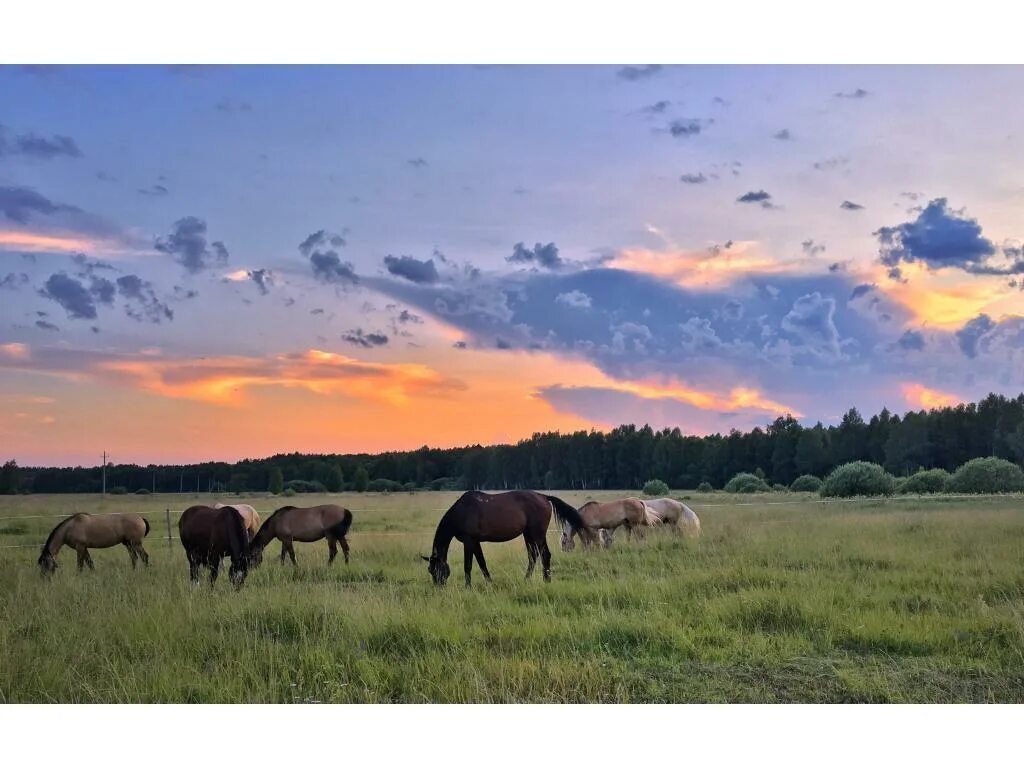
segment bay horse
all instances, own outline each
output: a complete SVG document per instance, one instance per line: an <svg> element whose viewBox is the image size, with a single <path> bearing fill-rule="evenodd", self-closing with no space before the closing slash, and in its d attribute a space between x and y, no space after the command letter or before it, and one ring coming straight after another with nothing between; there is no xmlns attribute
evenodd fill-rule
<svg viewBox="0 0 1024 768"><path fill-rule="evenodd" d="M109 548L122 543L130 553L132 568L136 567L139 558L148 566L149 557L142 545L143 540L150 530L149 522L138 514L91 515L86 513L78 513L63 520L52 530L43 546L37 562L44 575L52 574L58 566L56 557L62 546L68 546L76 550L79 572L86 566L95 569L88 548Z"/></svg>
<svg viewBox="0 0 1024 768"><path fill-rule="evenodd" d="M634 497L606 502L589 501L579 508L578 512L585 524L584 528L576 527L567 520L563 526L561 538L562 551L570 551L575 547L574 537L579 535L585 547L598 542L598 537L595 532L600 532L600 539L606 547L610 544L610 535L605 534L621 526L626 528L627 535L631 537L634 530L640 535L640 527L655 523L655 518L650 516L643 501Z"/></svg>
<svg viewBox="0 0 1024 768"><path fill-rule="evenodd" d="M283 565L287 554L293 565L297 564L293 545L293 541L314 542L326 537L329 550L328 565L332 564L336 556L339 543L343 552L345 563L349 562L349 546L346 537L352 523L352 512L338 505L326 504L305 508L286 506L275 511L262 525L251 543L254 565L260 565L263 550L275 537L282 542L280 561Z"/></svg>
<svg viewBox="0 0 1024 768"><path fill-rule="evenodd" d="M544 582L551 581L550 552L545 537L553 513L559 522L568 521L577 527L585 529L586 525L573 507L559 498L525 490L519 490L494 494L471 491L466 492L452 505L439 522L434 536L430 558L420 555L428 564L428 570L435 585L443 587L451 573L447 560L449 547L453 537L463 543L465 582L467 588L471 583L472 562L475 557L485 579L490 582L490 575L483 554L481 542L504 542L523 536L528 556L527 579L532 575L538 555L542 558Z"/></svg>
<svg viewBox="0 0 1024 768"><path fill-rule="evenodd" d="M217 502L213 506L216 510L230 505L242 515L250 541L254 538L259 529L261 522L260 516L252 506L247 504L236 504L228 505Z"/></svg>
<svg viewBox="0 0 1024 768"><path fill-rule="evenodd" d="M701 531L701 523L695 512L683 503L669 497L643 501L654 524L670 526L676 532L695 537L699 536Z"/></svg>
<svg viewBox="0 0 1024 768"><path fill-rule="evenodd" d="M202 505L188 507L182 514L178 524L180 541L185 549L189 565L189 576L192 583L198 582L200 566L210 569L210 585L216 581L223 557L230 556L229 579L236 589L240 589L247 575L250 561L250 547L243 517L234 507L225 506L218 509Z"/></svg>

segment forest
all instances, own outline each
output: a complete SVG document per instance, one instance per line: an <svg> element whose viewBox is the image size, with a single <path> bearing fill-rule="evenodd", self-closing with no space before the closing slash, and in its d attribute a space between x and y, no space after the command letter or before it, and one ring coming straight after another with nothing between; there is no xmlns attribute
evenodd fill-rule
<svg viewBox="0 0 1024 768"><path fill-rule="evenodd" d="M855 408L847 411L838 424L805 426L790 416L781 416L762 428L703 436L684 435L678 428L655 430L649 426L623 425L606 432L539 433L513 444L421 449L370 454L279 454L267 458L175 465L109 464L105 472L108 493L264 491L373 491L535 488L564 489L636 489L655 477L675 488L688 489L705 482L718 489L739 471L762 474L769 483L787 485L803 473L824 476L836 466L858 459L879 463L896 476L905 476L923 468L954 469L969 459L992 455L1024 463L1024 393L1014 398L991 394L979 402L926 411L912 411L900 416L885 409L865 420ZM20 467L12 459L0 468L0 493L89 493L103 490L103 467Z"/></svg>

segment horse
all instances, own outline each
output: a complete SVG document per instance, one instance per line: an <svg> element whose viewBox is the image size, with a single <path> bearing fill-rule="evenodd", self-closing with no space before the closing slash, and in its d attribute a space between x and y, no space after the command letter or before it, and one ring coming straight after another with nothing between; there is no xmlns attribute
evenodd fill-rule
<svg viewBox="0 0 1024 768"><path fill-rule="evenodd" d="M428 570L436 586L443 586L451 574L447 560L448 550L453 537L463 543L465 583L468 588L471 584L472 563L474 556L486 581L491 580L480 542L505 542L523 536L528 556L527 579L532 575L538 556L542 558L544 582L549 582L551 577L550 552L545 537L553 513L560 524L567 520L576 527L587 529L577 510L559 498L525 490L518 490L494 494L467 491L452 505L439 522L434 537L430 557L420 555L428 564Z"/></svg>
<svg viewBox="0 0 1024 768"><path fill-rule="evenodd" d="M649 517L653 518L653 524L671 526L675 532L698 538L701 531L701 523L695 512L683 503L671 498L650 499L643 502L647 508Z"/></svg>
<svg viewBox="0 0 1024 768"><path fill-rule="evenodd" d="M293 541L314 542L326 537L329 550L328 565L332 564L337 554L337 544L341 545L346 565L349 561L349 546L346 537L352 523L352 512L333 503L304 508L287 505L275 511L263 524L252 541L253 563L258 566L262 561L262 551L275 537L282 542L280 562L284 564L286 555L290 557L292 564L297 566Z"/></svg>
<svg viewBox="0 0 1024 768"><path fill-rule="evenodd" d="M236 589L240 589L247 575L250 562L250 546L243 516L233 507L225 506L218 509L198 504L187 509L181 515L178 525L180 541L185 549L189 565L189 576L192 583L197 583L200 566L209 568L211 585L216 581L223 558L227 555L230 559L229 579Z"/></svg>
<svg viewBox="0 0 1024 768"><path fill-rule="evenodd" d="M217 502L212 507L218 509L228 506L231 506L241 514L245 523L250 542L257 533L261 523L260 517L256 510L251 505L245 504L236 504L228 505Z"/></svg>
<svg viewBox="0 0 1024 768"><path fill-rule="evenodd" d="M610 543L610 537L605 537L605 531L610 531L622 526L626 527L627 535L631 537L634 530L640 535L640 527L654 523L655 519L650 517L643 501L635 497L607 502L589 501L579 508L578 513L585 523L585 528L574 527L567 521L563 527L561 538L562 551L570 551L575 547L574 536L579 535L585 547L597 543L598 537L594 532L599 531L601 540L607 548Z"/></svg>
<svg viewBox="0 0 1024 768"><path fill-rule="evenodd" d="M91 515L86 513L78 513L63 520L52 530L43 546L37 562L44 575L52 574L58 566L56 557L60 549L65 545L76 549L79 572L87 565L92 571L94 567L88 548L109 548L122 543L130 553L132 568L136 567L139 557L148 567L149 557L142 545L143 540L150 530L150 525L146 519L136 514Z"/></svg>

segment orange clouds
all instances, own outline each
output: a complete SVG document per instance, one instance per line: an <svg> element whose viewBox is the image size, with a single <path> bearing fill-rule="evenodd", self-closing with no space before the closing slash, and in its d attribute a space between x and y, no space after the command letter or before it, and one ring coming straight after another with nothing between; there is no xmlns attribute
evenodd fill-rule
<svg viewBox="0 0 1024 768"><path fill-rule="evenodd" d="M744 387L735 387L730 390L726 397L713 392L703 391L678 384L662 385L620 381L605 379L603 383L599 383L592 385L602 388L632 394L645 399L657 400L666 399L682 402L703 410L719 411L754 410L774 415L783 415L787 413L797 417L802 415L798 410L762 396L758 390Z"/></svg>
<svg viewBox="0 0 1024 768"><path fill-rule="evenodd" d="M687 288L721 288L751 274L779 274L796 272L803 268L804 261L783 261L758 252L754 242L736 242L725 248L697 251L674 250L668 251L657 251L645 249L624 249L607 266L613 268L642 273L665 279Z"/></svg>
<svg viewBox="0 0 1024 768"><path fill-rule="evenodd" d="M918 383L904 383L901 388L905 399L912 407L930 410L957 405L964 400L955 395L928 388Z"/></svg>

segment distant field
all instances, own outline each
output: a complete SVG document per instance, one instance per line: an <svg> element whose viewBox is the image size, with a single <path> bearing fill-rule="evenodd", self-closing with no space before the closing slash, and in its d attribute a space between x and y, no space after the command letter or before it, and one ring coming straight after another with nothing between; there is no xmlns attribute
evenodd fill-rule
<svg viewBox="0 0 1024 768"><path fill-rule="evenodd" d="M495 583L461 587L462 547L453 541L451 582L444 590L434 589L418 553L428 553L435 523L458 493L424 492L412 494L341 494L328 497L353 509L352 564L326 567L326 544L297 545L298 570L278 565L276 542L238 594L223 576L216 587L189 588L184 553L176 540L167 545L164 509L170 507L172 524L194 496L0 496L0 701L9 702L885 702L1024 701L1024 497L898 499L821 505L810 494L688 495L705 528L698 543L655 534L638 543L619 537L610 551L561 553L552 524L553 584L523 581L526 559L522 542L483 545ZM133 573L124 548L93 551L96 573L77 574L73 552L61 552L61 567L50 584L40 578L34 559L55 519L15 517L77 512L144 512L154 527L146 544L153 566ZM285 503L319 503L328 496L290 499L245 498L264 514ZM591 496L580 492L554 492L576 505Z"/></svg>

